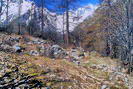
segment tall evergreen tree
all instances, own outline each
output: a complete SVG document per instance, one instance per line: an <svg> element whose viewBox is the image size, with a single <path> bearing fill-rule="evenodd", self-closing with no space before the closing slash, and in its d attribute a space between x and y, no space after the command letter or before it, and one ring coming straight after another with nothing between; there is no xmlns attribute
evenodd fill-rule
<svg viewBox="0 0 133 89"><path fill-rule="evenodd" d="M0 0L0 17L2 12L3 6L3 0Z"/></svg>
<svg viewBox="0 0 133 89"><path fill-rule="evenodd" d="M41 17L42 22L41 26L42 32L44 28L44 0L41 0L41 12L42 16L41 14L42 19Z"/></svg>
<svg viewBox="0 0 133 89"><path fill-rule="evenodd" d="M9 17L9 0L7 0L7 4L6 7L7 9L6 14L6 19L8 25Z"/></svg>
<svg viewBox="0 0 133 89"><path fill-rule="evenodd" d="M65 33L66 35L63 38L64 38L66 45L69 45L71 43L71 38L70 38L70 21L69 21L70 16L69 16L70 15L69 12L70 12L70 9L74 9L74 8L77 8L78 5L77 2L81 0L61 0L61 2L58 7L59 7L59 9L62 8L62 12L64 12L65 14L64 16L65 16L65 20L63 20L63 25L67 26L65 28L66 28L66 33ZM65 22L66 24L64 24L64 21L67 21ZM57 0L58 1L58 0ZM63 17L64 18L64 17ZM64 30L63 31L64 31ZM63 33L64 33L64 32Z"/></svg>
<svg viewBox="0 0 133 89"><path fill-rule="evenodd" d="M129 67L129 72L133 72L133 9L132 11L133 7L133 1L131 0L124 0L126 1L125 5L126 3L126 11L127 15L126 13L127 17L127 24L128 38L128 48L129 56L128 57L130 62Z"/></svg>
<svg viewBox="0 0 133 89"><path fill-rule="evenodd" d="M21 14L22 4L23 0L19 0L18 7L18 19L19 17L18 22L18 31L19 29L18 34L21 34L21 23L20 19L21 21L20 17L21 19Z"/></svg>

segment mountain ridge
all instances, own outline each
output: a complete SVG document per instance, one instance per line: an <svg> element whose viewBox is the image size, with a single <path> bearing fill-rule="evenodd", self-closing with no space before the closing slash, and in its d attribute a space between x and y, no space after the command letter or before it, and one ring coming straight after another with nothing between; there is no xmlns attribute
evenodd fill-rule
<svg viewBox="0 0 133 89"><path fill-rule="evenodd" d="M70 31L73 31L76 26L88 17L92 16L92 15L97 7L96 5L89 4L89 5L82 7L74 11L71 10L70 13ZM40 18L41 16L41 8L37 7L33 1L26 0L22 0L24 1L22 2L20 7L22 8L20 8L21 12L20 10L21 14L20 12L21 18L20 16L20 21L26 24L27 26L31 20L32 18L33 20L33 14L38 12L38 14L36 14L36 16L38 19L42 19ZM19 5L18 1L9 1L8 20L7 22L7 10L6 12L7 8L6 8L7 3L5 1L3 2L4 8L3 7L1 15L0 17L1 21L0 25L3 26L10 24L13 20L17 19L18 21L19 17ZM63 28L64 27L62 27L65 22L66 25L65 21L63 24L63 15L59 15L55 13L50 11L46 8L44 8L44 21L45 27L44 25L44 30L47 29L47 24L51 24L52 25L56 28L58 32L62 32ZM40 20L35 24L39 24L38 25L41 30L41 20Z"/></svg>

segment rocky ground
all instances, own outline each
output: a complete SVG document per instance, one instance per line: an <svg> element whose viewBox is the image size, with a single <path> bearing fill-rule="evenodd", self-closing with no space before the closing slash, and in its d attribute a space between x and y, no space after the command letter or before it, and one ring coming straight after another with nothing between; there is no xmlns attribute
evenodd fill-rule
<svg viewBox="0 0 133 89"><path fill-rule="evenodd" d="M0 89L32 89L132 89L132 77L131 77L124 72L126 71L121 71L119 66L120 66L116 59L111 59L107 57L101 57L98 53L94 52L88 53L90 52L85 52L83 49L79 48L64 49L61 47L52 43L52 42L28 36L21 36L13 34L10 35L5 33L0 33Z"/></svg>

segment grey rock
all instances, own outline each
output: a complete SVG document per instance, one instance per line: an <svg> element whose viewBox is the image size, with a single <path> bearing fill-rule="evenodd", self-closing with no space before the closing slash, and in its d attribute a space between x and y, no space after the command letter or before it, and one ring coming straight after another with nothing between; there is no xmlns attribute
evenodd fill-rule
<svg viewBox="0 0 133 89"><path fill-rule="evenodd" d="M56 58L64 58L67 54L65 50L58 45L54 45L50 47L48 53L49 57Z"/></svg>
<svg viewBox="0 0 133 89"><path fill-rule="evenodd" d="M96 64L92 64L90 68L95 69L97 69L97 65Z"/></svg>
<svg viewBox="0 0 133 89"><path fill-rule="evenodd" d="M96 66L99 67L97 68L103 71L108 71L108 69L109 69L107 65L103 64Z"/></svg>
<svg viewBox="0 0 133 89"><path fill-rule="evenodd" d="M29 54L30 55L35 56L39 56L39 52L35 50L31 50Z"/></svg>
<svg viewBox="0 0 133 89"><path fill-rule="evenodd" d="M106 85L102 85L101 88L102 89L111 89Z"/></svg>
<svg viewBox="0 0 133 89"><path fill-rule="evenodd" d="M36 39L32 41L34 44L41 44L39 45L44 44L47 42L45 41L40 39Z"/></svg>
<svg viewBox="0 0 133 89"><path fill-rule="evenodd" d="M16 52L22 49L18 44L15 44L13 47L14 51Z"/></svg>
<svg viewBox="0 0 133 89"><path fill-rule="evenodd" d="M78 49L74 48L76 49L72 49L69 54L70 54L70 56L78 60L83 59L84 55L85 57L83 50Z"/></svg>
<svg viewBox="0 0 133 89"><path fill-rule="evenodd" d="M44 55L44 54L46 50L46 49L43 45L39 45L38 47L37 45L37 50L39 51L40 55Z"/></svg>

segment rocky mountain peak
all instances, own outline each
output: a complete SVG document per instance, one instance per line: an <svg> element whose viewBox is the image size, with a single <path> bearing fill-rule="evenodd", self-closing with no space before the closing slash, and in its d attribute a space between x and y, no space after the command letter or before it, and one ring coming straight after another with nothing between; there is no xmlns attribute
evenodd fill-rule
<svg viewBox="0 0 133 89"><path fill-rule="evenodd" d="M0 5L3 6L2 9L0 17L1 22L0 25L2 27L6 25L8 25L13 22L17 20L21 23L28 25L29 25L30 21L34 19L36 20L36 24L40 29L41 27L41 22L42 24L41 15L42 15L41 12L41 8L36 6L33 1L23 0L22 1L20 5L18 0L9 0L8 9L7 11L7 2L4 0L2 4ZM97 7L98 6L90 4L88 5L87 5L83 7L79 8L76 10L72 10L69 12L70 16L69 20L71 24L70 25L70 31L73 31L76 26L80 23L84 21L85 19L91 17L94 12ZM63 25L67 24L65 20L63 22L63 18L65 19L65 14L63 14L59 15L55 13L50 11L46 8L44 8L44 31L47 31L49 29L53 30L57 30L58 32L62 32L63 28ZM50 29L51 24L53 28L51 28ZM7 12L8 10L8 14ZM18 16L20 15L20 17ZM49 24L50 26L48 26ZM20 11L20 14L19 13Z"/></svg>

